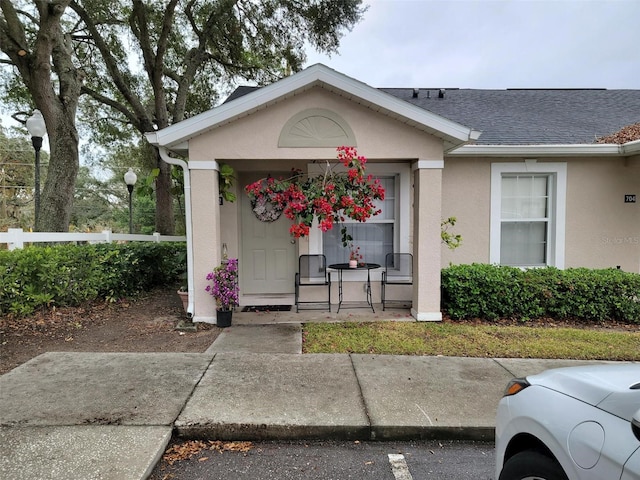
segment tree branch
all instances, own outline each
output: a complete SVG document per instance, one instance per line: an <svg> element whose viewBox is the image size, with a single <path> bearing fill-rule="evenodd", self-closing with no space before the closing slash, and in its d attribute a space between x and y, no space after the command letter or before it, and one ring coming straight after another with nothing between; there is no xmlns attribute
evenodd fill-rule
<svg viewBox="0 0 640 480"><path fill-rule="evenodd" d="M4 15L0 19L0 48L11 60L12 64L24 63L24 58L27 54L29 50L23 26L19 19L18 12L14 7L10 0L0 0L0 9Z"/></svg>
<svg viewBox="0 0 640 480"><path fill-rule="evenodd" d="M82 93L88 95L97 101L106 105L121 113L132 124L137 128L141 127L141 122L139 121L134 113L130 111L121 103L102 94L96 91L85 85L82 85Z"/></svg>
<svg viewBox="0 0 640 480"><path fill-rule="evenodd" d="M85 24L88 30L103 58L108 72L116 87L134 112L135 125L140 125L144 122L152 123L148 113L144 106L125 80L125 77L120 70L116 61L103 37L98 30L91 16L74 0L70 4L71 8L78 14ZM112 100L108 104L124 114L127 112L127 116L131 118L129 113L124 106ZM101 95L96 92L91 91L97 95ZM82 91L85 92L84 86ZM86 93L91 94L88 90Z"/></svg>

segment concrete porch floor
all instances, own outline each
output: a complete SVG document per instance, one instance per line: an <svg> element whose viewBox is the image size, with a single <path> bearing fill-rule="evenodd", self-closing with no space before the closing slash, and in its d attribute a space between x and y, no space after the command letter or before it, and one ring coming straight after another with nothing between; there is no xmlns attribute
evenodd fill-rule
<svg viewBox="0 0 640 480"><path fill-rule="evenodd" d="M256 325L275 324L324 322L328 323L335 322L362 322L385 321L404 321L411 322L415 321L410 312L410 308L387 308L384 312L381 304L374 304L375 313L368 307L348 308L342 307L337 314L337 305L332 305L331 312L327 310L320 310L300 309L300 313L296 313L295 305L291 306L291 311L285 312L242 312L242 307L238 307L234 313L232 322L236 325Z"/></svg>

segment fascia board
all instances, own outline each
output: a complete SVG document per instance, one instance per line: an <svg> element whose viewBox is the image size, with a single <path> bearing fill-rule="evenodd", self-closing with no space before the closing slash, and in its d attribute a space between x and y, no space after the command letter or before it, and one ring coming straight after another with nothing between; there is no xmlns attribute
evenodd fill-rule
<svg viewBox="0 0 640 480"><path fill-rule="evenodd" d="M155 145L170 146L181 143L210 129L265 107L274 102L315 86L319 85L382 113L417 123L436 133L441 133L445 140L453 140L453 143L461 143L470 140L473 130L462 125L403 101L320 64L316 64L298 73L243 96L231 102L219 106L156 132L154 136L146 136L150 140L155 140Z"/></svg>
<svg viewBox="0 0 640 480"><path fill-rule="evenodd" d="M144 133L144 135L149 143L152 145L158 145L158 143L157 132L153 131L154 132L148 132Z"/></svg>
<svg viewBox="0 0 640 480"><path fill-rule="evenodd" d="M188 155L189 142L187 141L175 144L170 147L166 147L166 146L159 143L157 132L148 132L144 134L148 142L152 145L157 146L161 146L169 150L174 153L187 157Z"/></svg>
<svg viewBox="0 0 640 480"><path fill-rule="evenodd" d="M520 157L525 156L548 157L577 156L619 156L623 154L619 145L603 144L590 145L578 144L555 144L553 145L465 145L452 151L448 152L448 156L481 156L504 157Z"/></svg>
<svg viewBox="0 0 640 480"><path fill-rule="evenodd" d="M634 141L628 142L620 146L622 152L625 156L628 155L633 155L640 154L640 140L636 140Z"/></svg>

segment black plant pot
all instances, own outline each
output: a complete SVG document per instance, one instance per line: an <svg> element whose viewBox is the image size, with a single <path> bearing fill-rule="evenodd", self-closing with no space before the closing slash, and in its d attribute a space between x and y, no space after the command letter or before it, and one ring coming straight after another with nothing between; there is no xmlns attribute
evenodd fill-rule
<svg viewBox="0 0 640 480"><path fill-rule="evenodd" d="M232 318L233 310L217 310L216 321L216 325L219 327L227 327L231 326L232 322Z"/></svg>

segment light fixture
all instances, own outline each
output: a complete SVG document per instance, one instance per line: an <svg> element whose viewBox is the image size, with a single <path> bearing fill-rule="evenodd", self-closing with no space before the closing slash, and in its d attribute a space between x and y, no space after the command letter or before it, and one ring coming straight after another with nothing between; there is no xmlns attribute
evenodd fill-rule
<svg viewBox="0 0 640 480"><path fill-rule="evenodd" d="M43 142L43 138L46 134L46 126L45 121L40 111L36 109L31 116L26 121L26 127L31 137L35 153L34 194L34 222L35 230L39 232L40 226L40 152Z"/></svg>
<svg viewBox="0 0 640 480"><path fill-rule="evenodd" d="M126 183L129 194L129 234L133 234L132 210L132 192L137 180L137 176L131 167L130 167L128 171L125 173L124 178L125 183Z"/></svg>

